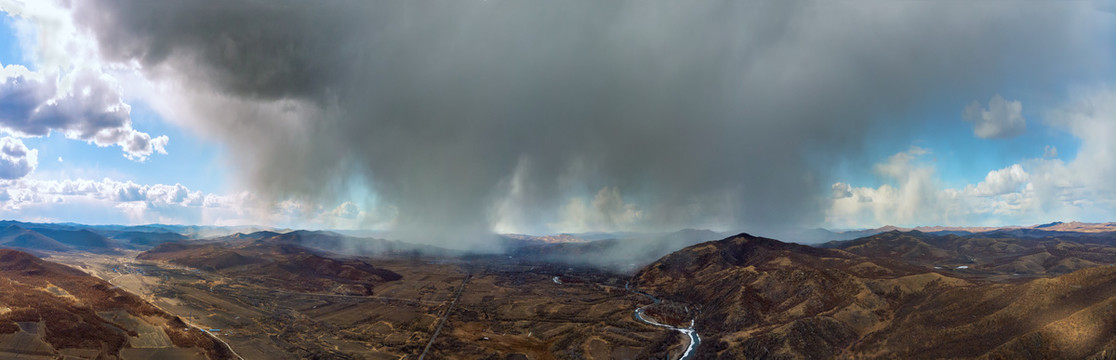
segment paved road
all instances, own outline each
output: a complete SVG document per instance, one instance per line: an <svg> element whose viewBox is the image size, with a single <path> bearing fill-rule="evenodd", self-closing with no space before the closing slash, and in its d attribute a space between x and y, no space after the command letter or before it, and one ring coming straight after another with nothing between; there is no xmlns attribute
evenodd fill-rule
<svg viewBox="0 0 1116 360"><path fill-rule="evenodd" d="M275 289L266 289L272 292L294 295L329 297L352 298L357 299L380 300L388 300L417 303L438 304L444 303L444 301L425 300L419 299L400 298L380 296L370 295L349 295L339 294L317 293L311 293L290 291ZM252 286L251 284L240 283L242 284Z"/></svg>
<svg viewBox="0 0 1116 360"><path fill-rule="evenodd" d="M471 275L467 274L463 280L454 297L454 298L445 312L438 325L430 340L419 357L419 360L424 360L425 356L432 345L435 341L453 308L458 300L462 291Z"/></svg>

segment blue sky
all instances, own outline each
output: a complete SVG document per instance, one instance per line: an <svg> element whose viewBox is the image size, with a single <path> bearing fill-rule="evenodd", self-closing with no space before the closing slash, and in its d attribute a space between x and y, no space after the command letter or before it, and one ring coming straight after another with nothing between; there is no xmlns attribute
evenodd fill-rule
<svg viewBox="0 0 1116 360"><path fill-rule="evenodd" d="M1030 158L1041 158L1047 145L1057 148L1059 157L1066 159L1074 158L1079 141L1065 131L1050 126L1043 122L1043 110L1024 106L1022 116L1028 120L1026 133L1010 139L982 139L973 135L972 126L962 120L961 110L969 101L955 99L950 103L928 108L926 113L912 116L925 118L920 127L902 131L883 128L876 133L870 133L866 144L866 155L842 167L835 179L848 179L847 182L877 187L888 181L864 169L884 161L893 154L905 151L912 145L932 149L934 154L923 159L936 167L943 182L949 187L962 187L982 181L990 169L1000 169Z"/></svg>
<svg viewBox="0 0 1116 360"><path fill-rule="evenodd" d="M45 173L61 178L72 178L77 177L98 179L107 177L123 181L131 181L142 184L179 183L204 192L221 192L227 188L226 180L229 170L220 160L222 144L207 141L164 121L152 110L142 102L131 102L131 118L135 127L141 131L168 136L171 140L166 146L167 154L142 162L132 161L122 156L118 148L95 146L54 134L50 136L25 140L26 145L40 150L39 154L41 158L37 173Z"/></svg>
<svg viewBox="0 0 1116 360"><path fill-rule="evenodd" d="M174 140L167 145L167 154L156 161L135 162L121 156L118 148L92 146L57 135L24 139L25 144L39 150L40 163L36 171L40 173L50 173L53 177L64 178L81 177L98 179L108 177L123 181L129 180L143 184L170 183L181 183L205 192L218 192L228 188L225 181L228 171L219 160L221 144L208 141L169 123L140 99L133 99L128 102L131 107L131 121L136 128L149 133L165 134ZM16 20L9 16L5 16L0 32L0 64L6 65L19 64L34 70L36 64L25 55L14 27Z"/></svg>
<svg viewBox="0 0 1116 360"><path fill-rule="evenodd" d="M187 2L138 7L128 2L74 4L1 2L0 63L5 64L1 104L0 217L36 221L232 224L389 230L418 237L442 237L464 231L544 233L591 231L657 231L691 227L738 230L792 227L860 228L887 225L1011 225L1056 221L1111 221L1116 213L1116 161L1110 139L1116 135L1113 16L1103 4L907 3L806 4L788 8L775 4L634 4L622 12L586 4L540 4L518 8L501 2L460 2L456 11L401 4L276 5L266 18L250 8ZM222 10L229 22L191 22ZM749 14L784 17L772 24ZM933 34L918 29L950 22Z"/></svg>

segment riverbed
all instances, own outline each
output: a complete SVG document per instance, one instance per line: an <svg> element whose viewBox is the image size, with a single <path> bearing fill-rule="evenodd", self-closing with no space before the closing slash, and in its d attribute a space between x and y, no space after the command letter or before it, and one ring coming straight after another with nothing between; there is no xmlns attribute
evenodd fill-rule
<svg viewBox="0 0 1116 360"><path fill-rule="evenodd" d="M673 330L681 332L689 337L689 343L684 353L678 360L690 360L694 355L694 351L700 343L700 337L694 329L694 322L692 319L690 326L686 328L680 328L665 324L662 324L648 319L643 316L643 313L646 307L636 308L634 315L637 320L654 326L664 327ZM650 295L638 292L635 292L649 297L657 304L660 300Z"/></svg>

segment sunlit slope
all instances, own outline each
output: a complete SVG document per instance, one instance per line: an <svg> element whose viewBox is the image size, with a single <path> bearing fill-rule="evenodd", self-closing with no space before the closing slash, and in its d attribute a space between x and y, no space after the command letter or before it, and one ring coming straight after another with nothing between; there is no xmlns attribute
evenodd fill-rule
<svg viewBox="0 0 1116 360"><path fill-rule="evenodd" d="M951 273L882 257L861 256L843 250L815 248L742 234L722 240L700 244L675 252L644 268L635 276L640 288L669 299L699 306L696 328L706 340L699 349L699 358L830 358L848 356L875 358L1079 358L1113 350L1115 318L1110 304L1116 300L1116 267L1106 266L1090 268L1062 276L1014 283L1000 283L956 277Z"/></svg>
<svg viewBox="0 0 1116 360"><path fill-rule="evenodd" d="M1047 274L1057 275L1099 265L1116 263L1116 235L1109 233L1057 233L1035 237L1016 236L1007 231L999 231L961 236L955 235L937 235L916 231L907 232L891 231L854 240L825 243L824 247L844 250L858 255L881 258L892 258L927 267L957 268L962 265L971 272L1032 275Z"/></svg>
<svg viewBox="0 0 1116 360"><path fill-rule="evenodd" d="M0 249L0 358L18 355L34 355L56 357L136 359L150 357L184 359L230 359L227 349L199 330L189 327L178 318L171 316L137 297L104 281L88 275L76 269L42 260L21 251Z"/></svg>

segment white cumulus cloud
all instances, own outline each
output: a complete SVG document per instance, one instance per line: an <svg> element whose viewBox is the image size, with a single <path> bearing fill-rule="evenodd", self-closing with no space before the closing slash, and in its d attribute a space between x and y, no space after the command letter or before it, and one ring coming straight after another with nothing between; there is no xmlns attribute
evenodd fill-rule
<svg viewBox="0 0 1116 360"><path fill-rule="evenodd" d="M25 144L18 138L9 137L0 138L0 179L15 179L23 177L32 172L37 166L37 150L27 148Z"/></svg>
<svg viewBox="0 0 1116 360"><path fill-rule="evenodd" d="M1006 194L1016 192L1028 182L1029 177L1020 164L1015 164L1009 167L989 172L984 181L969 189L977 196L993 196Z"/></svg>
<svg viewBox="0 0 1116 360"><path fill-rule="evenodd" d="M1026 122L1022 114L1022 106L1020 101L1008 101L997 94L990 99L987 107L983 109L979 102L974 101L963 110L963 120L973 123L973 131L976 136L983 138L1011 138L1022 134L1026 129Z"/></svg>
<svg viewBox="0 0 1116 360"><path fill-rule="evenodd" d="M826 212L826 225L835 228L852 228L875 227L888 224L904 226L947 224L952 225L983 225L987 222L1009 222L1034 207L1034 191L1027 181L1028 177L1022 166L1018 164L989 172L984 181L958 189L945 187L933 166L928 165L920 158L929 152L919 147L890 157L884 162L876 165L877 172L889 182L877 187L848 187L849 197L833 197L831 206ZM844 188L844 183L835 183L833 188Z"/></svg>
<svg viewBox="0 0 1116 360"><path fill-rule="evenodd" d="M5 12L14 19L13 24L23 49L37 70L32 71L21 65L9 65L0 70L0 131L19 137L37 137L56 132L70 139L80 140L101 147L120 146L126 158L137 161L144 161L154 153L165 154L169 139L166 135L154 136L132 128L130 107L123 99L121 88L113 74L128 66L106 65L100 60L95 40L88 34L76 28L70 18L70 4L47 1L18 1L0 0L0 10Z"/></svg>
<svg viewBox="0 0 1116 360"><path fill-rule="evenodd" d="M209 224L226 225L263 225L305 228L336 228L349 229L368 224L379 225L390 223L392 215L390 209L373 208L367 213L354 203L346 201L329 208L294 199L273 203L246 192L221 195L192 190L181 184L140 184L130 181L119 181L107 178L99 180L81 179L45 180L23 176L13 179L0 179L0 217L49 221L92 221L140 224L145 223ZM8 139L18 143L18 139L0 138L0 156L9 152Z"/></svg>
<svg viewBox="0 0 1116 360"><path fill-rule="evenodd" d="M0 130L19 137L44 136L56 131L71 139L81 140L100 146L121 146L125 157L141 162L154 153L166 153L165 147L170 139L165 135L155 137L133 128L130 117L131 107L124 102L119 88L113 78L91 69L81 69L65 75L36 73L18 65L9 65L0 70Z"/></svg>
<svg viewBox="0 0 1116 360"><path fill-rule="evenodd" d="M835 199L839 199L851 197L853 196L851 187L848 183L838 182L831 185L832 193L832 197Z"/></svg>
<svg viewBox="0 0 1116 360"><path fill-rule="evenodd" d="M361 213L359 207L350 201L346 201L337 207L330 212L335 216L346 219L352 219L357 217Z"/></svg>
<svg viewBox="0 0 1116 360"><path fill-rule="evenodd" d="M1023 159L1018 163L988 172L983 181L958 188L946 188L932 167L919 161L920 153L925 154L926 150L914 148L894 155L875 167L876 172L890 182L875 188L848 186L849 196L834 196L830 207L826 212L826 225L834 227L873 227L886 224L905 225L930 225L934 224L975 225L1033 224L1058 219L1070 219L1099 222L1112 220L1116 215L1116 154L1116 100L1116 90L1112 86L1082 90L1075 94L1067 104L1046 114L1044 121L1056 129L1061 129L1078 139L1079 145L1072 161L1060 159L1054 146L1045 146L1042 158ZM845 194L846 184L839 182L832 185L835 193Z"/></svg>

